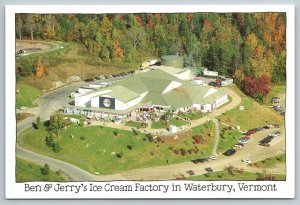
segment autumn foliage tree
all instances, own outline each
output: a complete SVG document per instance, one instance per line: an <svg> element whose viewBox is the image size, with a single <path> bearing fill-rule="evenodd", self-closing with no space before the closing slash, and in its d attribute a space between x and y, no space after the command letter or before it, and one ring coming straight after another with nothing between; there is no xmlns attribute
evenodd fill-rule
<svg viewBox="0 0 300 205"><path fill-rule="evenodd" d="M39 56L36 61L35 68L35 72L34 72L36 77L41 77L43 76L45 72L45 68L43 60L43 57Z"/></svg>
<svg viewBox="0 0 300 205"><path fill-rule="evenodd" d="M262 102L267 94L270 92L270 86L271 82L270 77L267 76L267 75L263 75L259 78L258 78L247 76L244 79L243 89L245 93L256 99L258 101Z"/></svg>

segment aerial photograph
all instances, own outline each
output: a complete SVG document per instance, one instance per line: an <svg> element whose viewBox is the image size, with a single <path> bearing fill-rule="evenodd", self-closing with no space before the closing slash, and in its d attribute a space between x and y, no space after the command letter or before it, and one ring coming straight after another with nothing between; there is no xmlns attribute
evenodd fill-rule
<svg viewBox="0 0 300 205"><path fill-rule="evenodd" d="M199 12L197 13L125 13L95 14L73 13L63 14L19 13L15 14L15 66L16 88L15 92L16 138L15 179L17 183L43 181L58 182L179 180L202 181L286 181L286 147L285 124L286 92L286 13L274 12L229 13Z"/></svg>

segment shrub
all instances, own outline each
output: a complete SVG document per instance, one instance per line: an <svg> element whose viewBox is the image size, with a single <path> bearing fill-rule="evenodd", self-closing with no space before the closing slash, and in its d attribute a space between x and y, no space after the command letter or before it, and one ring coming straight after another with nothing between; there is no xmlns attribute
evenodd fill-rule
<svg viewBox="0 0 300 205"><path fill-rule="evenodd" d="M115 155L119 158L122 158L123 156L123 152L122 151L118 153Z"/></svg>
<svg viewBox="0 0 300 205"><path fill-rule="evenodd" d="M148 137L149 142L153 142L154 141L153 136L149 133L147 134L146 135L147 139Z"/></svg>
<svg viewBox="0 0 300 205"><path fill-rule="evenodd" d="M113 131L113 134L116 136L118 136L119 130L117 129Z"/></svg>
<svg viewBox="0 0 300 205"><path fill-rule="evenodd" d="M42 124L41 125L41 120L39 116L36 118L35 128L38 129L40 129Z"/></svg>
<svg viewBox="0 0 300 205"><path fill-rule="evenodd" d="M49 133L48 137L47 135L45 141L46 142L46 146L51 147L53 147L54 141L52 133Z"/></svg>
<svg viewBox="0 0 300 205"><path fill-rule="evenodd" d="M173 151L177 156L179 154L180 150L176 148L176 149L173 150Z"/></svg>
<svg viewBox="0 0 300 205"><path fill-rule="evenodd" d="M127 148L130 150L134 149L133 148L133 146L131 145L127 145Z"/></svg>
<svg viewBox="0 0 300 205"><path fill-rule="evenodd" d="M44 175L48 175L50 170L50 168L48 164L47 163L45 164L44 165L41 169L41 173Z"/></svg>
<svg viewBox="0 0 300 205"><path fill-rule="evenodd" d="M56 153L60 152L62 149L59 142L58 141L54 143L53 146L53 151Z"/></svg>
<svg viewBox="0 0 300 205"><path fill-rule="evenodd" d="M186 155L186 150L183 148L181 148L180 151L181 155L184 156Z"/></svg>
<svg viewBox="0 0 300 205"><path fill-rule="evenodd" d="M81 141L82 140L85 140L86 139L84 135L82 136L80 136Z"/></svg>

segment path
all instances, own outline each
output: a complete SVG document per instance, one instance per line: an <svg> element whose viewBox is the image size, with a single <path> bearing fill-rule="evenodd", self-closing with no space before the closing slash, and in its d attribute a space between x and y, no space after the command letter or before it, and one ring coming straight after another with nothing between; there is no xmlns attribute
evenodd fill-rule
<svg viewBox="0 0 300 205"><path fill-rule="evenodd" d="M217 154L217 149L219 142L220 133L219 122L217 119L213 118L212 121L214 122L215 126L215 138L212 151L212 155L216 156Z"/></svg>

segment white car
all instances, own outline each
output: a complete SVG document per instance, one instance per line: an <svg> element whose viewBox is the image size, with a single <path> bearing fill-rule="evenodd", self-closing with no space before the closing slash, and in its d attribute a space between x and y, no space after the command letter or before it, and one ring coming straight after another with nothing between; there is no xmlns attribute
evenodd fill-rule
<svg viewBox="0 0 300 205"><path fill-rule="evenodd" d="M217 159L216 156L213 155L209 157L209 160L216 160Z"/></svg>
<svg viewBox="0 0 300 205"><path fill-rule="evenodd" d="M241 144L237 144L233 146L233 148L242 149L243 149L243 145Z"/></svg>
<svg viewBox="0 0 300 205"><path fill-rule="evenodd" d="M241 160L243 161L241 162L245 162L245 163L249 164L253 161L249 160L251 159L245 158Z"/></svg>
<svg viewBox="0 0 300 205"><path fill-rule="evenodd" d="M22 106L18 109L23 110L25 110L29 108L25 106Z"/></svg>
<svg viewBox="0 0 300 205"><path fill-rule="evenodd" d="M272 132L271 134L268 135L272 137L277 137L281 135L281 132L279 131L274 131L276 132Z"/></svg>
<svg viewBox="0 0 300 205"><path fill-rule="evenodd" d="M248 143L248 139L240 139L239 142L241 144L247 144Z"/></svg>

